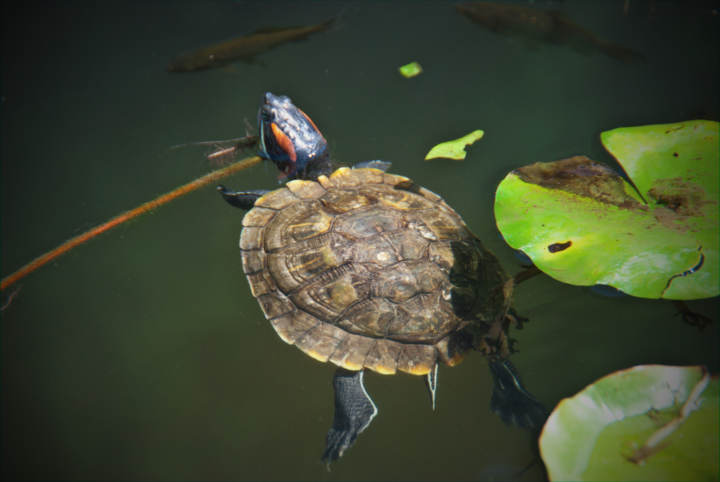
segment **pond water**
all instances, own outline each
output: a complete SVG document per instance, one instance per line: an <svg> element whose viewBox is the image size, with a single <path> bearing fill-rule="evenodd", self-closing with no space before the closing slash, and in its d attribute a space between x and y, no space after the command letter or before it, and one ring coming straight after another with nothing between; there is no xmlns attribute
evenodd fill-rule
<svg viewBox="0 0 720 482"><path fill-rule="evenodd" d="M520 262L498 234L491 212L495 187L509 170L532 162L558 160L578 153L612 164L599 142L598 133L614 127L718 117L720 21L716 2L628 1L619 1L522 2L540 8L556 8L594 34L642 53L645 61L623 62L595 50L493 33L462 17L449 2L125 2L30 4L6 9L2 22L2 276L80 232L211 170L204 147L170 148L179 143L244 136L246 118L252 125L263 91L289 94L315 121L327 138L334 158L345 163L379 158L393 162L393 170L444 196L512 274L520 270ZM437 411L432 413L421 378L368 374L365 382L381 413L330 473L319 460L333 415L332 366L312 360L277 338L248 291L237 246L242 213L224 204L211 185L85 244L17 283L21 288L2 314L2 471L4 479L237 480L538 480L546 476L538 463L519 473L537 455L529 433L504 426L488 409L492 382L484 358L475 354L456 368L441 368ZM520 351L512 357L527 386L548 408L610 371L646 363L719 365L717 299L689 303L716 322L702 332L682 322L669 302L603 296L541 276L521 284L514 299L517 310L532 321L515 333ZM178 53L264 27L313 24L342 13L333 29L221 69L182 74L167 73L164 66ZM422 160L429 147L478 128L486 131L464 162ZM277 172L270 166L257 166L224 181L233 188L273 188ZM395 69L415 59L425 67L423 75L407 80Z"/></svg>

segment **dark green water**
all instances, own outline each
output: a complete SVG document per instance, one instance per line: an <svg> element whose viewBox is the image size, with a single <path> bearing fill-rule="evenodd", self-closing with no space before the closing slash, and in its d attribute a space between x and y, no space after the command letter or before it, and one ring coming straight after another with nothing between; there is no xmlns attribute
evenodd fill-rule
<svg viewBox="0 0 720 482"><path fill-rule="evenodd" d="M252 123L263 91L288 94L311 115L328 139L335 158L346 162L378 158L392 161L394 170L443 195L512 273L520 264L497 233L492 215L494 188L509 170L522 165L580 154L611 163L598 141L599 132L613 127L718 117L720 15L712 14L712 3L631 1L628 15L623 15L623 1L552 3L599 36L645 53L646 62L625 64L599 53L496 35L471 23L446 2L241 2L64 4L5 9L2 18L2 242L0 248L3 276L68 238L210 170L202 148L168 149L176 143L243 136L245 117ZM19 282L22 289L2 315L2 471L4 479L231 480L448 480L509 479L534 457L528 434L504 426L488 411L491 383L484 359L471 355L460 367L441 369L437 414L431 412L422 381L417 377L368 375L365 381L381 412L330 474L319 461L332 416L331 366L320 364L279 340L251 296L241 268L237 245L241 216L208 187L90 242ZM539 276L519 287L515 305L532 322L515 334L521 351L512 357L530 390L549 407L608 372L641 363L704 364L719 370L717 299L690 304L716 321L702 333L682 323L669 302L604 297ZM163 67L177 53L263 27L316 23L344 10L335 30L265 53L255 64L190 74L168 74ZM463 163L421 160L432 145L481 127L487 133ZM275 171L258 166L225 181L234 188L273 188ZM412 60L421 61L426 73L410 81L399 77L395 68ZM542 479L544 471L537 465L519 477L523 480Z"/></svg>

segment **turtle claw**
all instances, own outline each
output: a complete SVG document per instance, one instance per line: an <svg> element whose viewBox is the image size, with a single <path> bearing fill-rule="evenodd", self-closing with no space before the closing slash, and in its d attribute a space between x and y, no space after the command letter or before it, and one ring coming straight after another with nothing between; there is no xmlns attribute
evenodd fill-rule
<svg viewBox="0 0 720 482"><path fill-rule="evenodd" d="M338 367L335 373L333 383L335 394L335 411L333 424L327 434L325 451L323 452L322 459L328 467L333 462L342 457L345 451L351 447L360 433L368 426L377 413L377 408L365 389L363 382L364 371L349 371Z"/></svg>
<svg viewBox="0 0 720 482"><path fill-rule="evenodd" d="M529 319L518 314L514 308L510 307L506 315L506 319L510 322L509 323L513 325L515 329L522 330L525 323L529 322Z"/></svg>

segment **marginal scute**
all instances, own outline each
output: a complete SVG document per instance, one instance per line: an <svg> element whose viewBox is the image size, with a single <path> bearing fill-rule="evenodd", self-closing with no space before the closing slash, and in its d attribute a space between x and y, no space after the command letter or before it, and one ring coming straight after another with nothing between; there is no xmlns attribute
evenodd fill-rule
<svg viewBox="0 0 720 482"><path fill-rule="evenodd" d="M323 175L319 175L317 181L323 188L328 189L332 187L332 185L327 176Z"/></svg>
<svg viewBox="0 0 720 482"><path fill-rule="evenodd" d="M434 346L415 344L404 344L397 362L397 370L414 375L427 375L437 362L437 352Z"/></svg>
<svg viewBox="0 0 720 482"><path fill-rule="evenodd" d="M397 368L397 360L401 353L403 345L397 342L387 339L378 339L372 349L369 351L364 363L364 367L372 370L378 373L390 375L395 373Z"/></svg>
<svg viewBox="0 0 720 482"><path fill-rule="evenodd" d="M266 256L263 250L253 250L251 251L241 251L242 257L243 269L246 274L252 274L260 271L265 269L265 260Z"/></svg>
<svg viewBox="0 0 720 482"><path fill-rule="evenodd" d="M308 355L317 360L322 362L326 362L330 356L336 349L339 344L348 336L344 331L332 325L325 323L321 323L301 337L295 341L295 345Z"/></svg>
<svg viewBox="0 0 720 482"><path fill-rule="evenodd" d="M295 309L293 305L285 295L281 293L274 292L262 295L257 298L260 305L267 319L272 319L291 312Z"/></svg>
<svg viewBox="0 0 720 482"><path fill-rule="evenodd" d="M262 227L266 225L270 221L277 211L273 210L259 207L255 207L247 212L244 217L242 223L242 227Z"/></svg>
<svg viewBox="0 0 720 482"><path fill-rule="evenodd" d="M346 167L341 167L332 173L329 178L330 183L335 187L345 187L356 186L360 184L360 178L356 176L354 170L350 168Z"/></svg>
<svg viewBox="0 0 720 482"><path fill-rule="evenodd" d="M293 194L302 199L316 199L324 195L326 191L319 183L313 181L301 180L292 180L285 185Z"/></svg>
<svg viewBox="0 0 720 482"><path fill-rule="evenodd" d="M444 202L441 196L438 195L432 191L423 187L419 187L418 193L427 199L434 202Z"/></svg>
<svg viewBox="0 0 720 482"><path fill-rule="evenodd" d="M263 241L263 236L265 229L261 227L246 227L241 231L240 246L240 250L252 250L261 249Z"/></svg>
<svg viewBox="0 0 720 482"><path fill-rule="evenodd" d="M464 352L457 347L455 343L453 343L453 337L449 336L439 341L435 346L440 360L447 365L452 367L457 365L464 359Z"/></svg>
<svg viewBox="0 0 720 482"><path fill-rule="evenodd" d="M299 311L295 311L271 320L271 324L282 340L289 344L294 344L295 340L305 335L308 331L322 323L321 321L304 312Z"/></svg>
<svg viewBox="0 0 720 482"><path fill-rule="evenodd" d="M250 286L252 294L256 298L260 296L271 292L275 290L275 285L273 281L267 279L267 273L261 271L254 274L248 274L247 276Z"/></svg>
<svg viewBox="0 0 720 482"><path fill-rule="evenodd" d="M280 210L297 201L298 198L290 191L285 188L280 188L264 195L257 200L254 205L256 207L263 207L276 210Z"/></svg>
<svg viewBox="0 0 720 482"><path fill-rule="evenodd" d="M398 185L402 185L412 181L408 178L403 176L387 173L383 173L383 183L394 187Z"/></svg>
<svg viewBox="0 0 720 482"><path fill-rule="evenodd" d="M348 335L336 348L333 354L330 356L329 361L339 366L348 370L357 371L363 369L366 356L375 343L375 339L356 334L348 333Z"/></svg>
<svg viewBox="0 0 720 482"><path fill-rule="evenodd" d="M381 170L373 168L358 168L353 170L353 177L357 180L359 185L368 184L379 184L383 182L383 176L384 172Z"/></svg>

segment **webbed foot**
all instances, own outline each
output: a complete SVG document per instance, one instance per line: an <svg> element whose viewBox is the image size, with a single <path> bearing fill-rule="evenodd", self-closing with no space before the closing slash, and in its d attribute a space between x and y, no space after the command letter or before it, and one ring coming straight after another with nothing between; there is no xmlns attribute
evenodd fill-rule
<svg viewBox="0 0 720 482"><path fill-rule="evenodd" d="M349 371L338 367L335 373L333 380L335 395L335 411L333 424L328 432L326 442L326 448L321 459L328 464L340 458L348 448L352 446L357 437L370 423L377 413L377 408L365 389L363 382L364 371Z"/></svg>
<svg viewBox="0 0 720 482"><path fill-rule="evenodd" d="M515 368L509 360L500 359L498 360L490 360L489 364L493 378L494 386L491 401L491 410L495 413L506 423L534 431L539 431L547 420L548 413L540 402L524 388Z"/></svg>

